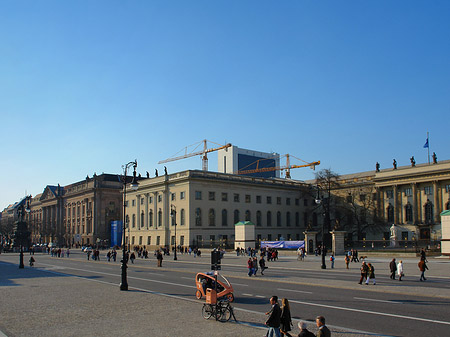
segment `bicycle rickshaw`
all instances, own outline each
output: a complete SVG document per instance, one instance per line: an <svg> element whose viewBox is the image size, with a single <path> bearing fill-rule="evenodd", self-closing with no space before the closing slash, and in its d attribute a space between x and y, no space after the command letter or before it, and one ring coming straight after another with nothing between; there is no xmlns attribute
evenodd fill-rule
<svg viewBox="0 0 450 337"><path fill-rule="evenodd" d="M205 273L198 273L195 278L197 290L196 293L196 298L201 299L202 297L206 297L206 293L208 288L212 289L216 289L215 286L215 277L214 272L209 272ZM217 298L222 299L224 298L230 302L234 302L233 288L228 280L224 276L217 273L216 275L222 279L217 278Z"/></svg>

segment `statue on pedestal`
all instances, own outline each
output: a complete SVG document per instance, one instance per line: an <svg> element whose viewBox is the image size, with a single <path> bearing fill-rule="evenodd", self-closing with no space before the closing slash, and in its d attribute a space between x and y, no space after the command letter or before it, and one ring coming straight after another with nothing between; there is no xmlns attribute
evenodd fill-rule
<svg viewBox="0 0 450 337"><path fill-rule="evenodd" d="M395 247L397 246L397 242L396 227L394 223L390 228L390 245L391 247Z"/></svg>

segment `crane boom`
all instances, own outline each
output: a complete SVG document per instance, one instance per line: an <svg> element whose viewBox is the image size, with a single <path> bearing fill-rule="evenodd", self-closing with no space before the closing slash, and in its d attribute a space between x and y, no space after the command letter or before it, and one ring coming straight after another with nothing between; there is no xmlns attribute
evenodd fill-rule
<svg viewBox="0 0 450 337"><path fill-rule="evenodd" d="M279 170L281 171L286 170L286 178L290 178L290 169L306 167L311 167L315 170L315 166L320 165L320 161L310 162L312 163L307 163L303 165L290 165L289 159L289 155L286 155L287 159L287 165L282 167L274 167L258 168L259 166L259 159L256 163L256 169L243 170L239 170L237 174L248 174L264 172L269 172Z"/></svg>

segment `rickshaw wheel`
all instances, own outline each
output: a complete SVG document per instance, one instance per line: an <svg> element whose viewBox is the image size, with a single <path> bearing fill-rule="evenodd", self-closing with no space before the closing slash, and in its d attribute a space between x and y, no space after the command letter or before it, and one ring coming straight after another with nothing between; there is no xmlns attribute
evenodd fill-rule
<svg viewBox="0 0 450 337"><path fill-rule="evenodd" d="M202 298L202 294L198 289L196 292L196 297L197 299L201 299Z"/></svg>
<svg viewBox="0 0 450 337"><path fill-rule="evenodd" d="M229 302L233 302L234 300L234 296L231 292L230 294L227 294L226 296Z"/></svg>

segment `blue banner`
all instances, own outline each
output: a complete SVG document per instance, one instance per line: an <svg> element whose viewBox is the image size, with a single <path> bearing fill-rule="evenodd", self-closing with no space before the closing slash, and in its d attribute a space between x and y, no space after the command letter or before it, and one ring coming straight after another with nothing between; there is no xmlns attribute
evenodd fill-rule
<svg viewBox="0 0 450 337"><path fill-rule="evenodd" d="M266 248L287 249L296 249L301 248L305 246L304 241L261 241L261 248Z"/></svg>
<svg viewBox="0 0 450 337"><path fill-rule="evenodd" d="M122 238L122 221L112 221L111 224L111 242L110 246L112 247L117 246L121 246Z"/></svg>

